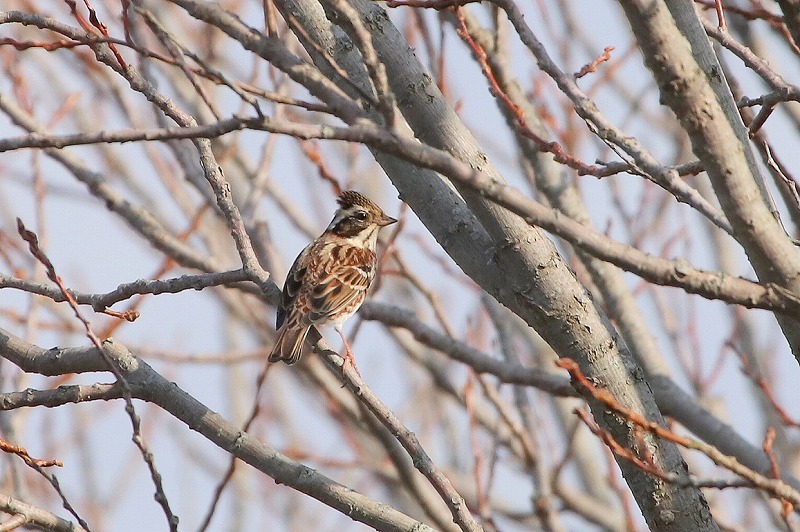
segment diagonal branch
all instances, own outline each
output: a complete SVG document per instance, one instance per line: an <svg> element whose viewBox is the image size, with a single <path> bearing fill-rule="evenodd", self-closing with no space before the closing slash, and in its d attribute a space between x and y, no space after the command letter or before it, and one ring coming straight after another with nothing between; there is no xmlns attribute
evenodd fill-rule
<svg viewBox="0 0 800 532"><path fill-rule="evenodd" d="M275 479L277 483L289 486L314 498L356 520L379 530L404 531L410 530L431 531L429 527L384 504L375 501L283 455L227 421L161 375L139 358L134 356L119 342L108 340L103 343L103 352L113 359L115 366L121 368L130 387L132 396L159 406L218 446ZM91 347L45 350L0 329L0 355L19 366L23 371L48 375L109 370L97 348ZM110 399L113 394L111 390L104 389Z"/></svg>
<svg viewBox="0 0 800 532"><path fill-rule="evenodd" d="M48 278L56 284L71 308L75 316L84 326L86 335L101 355L107 369L113 373L122 390L125 403L125 410L132 424L132 440L140 452L151 476L155 489L155 499L161 507L164 513L171 531L177 532L178 517L173 514L163 487L160 474L157 470L153 455L144 440L141 430L141 419L137 414L133 405L130 388L121 369L116 366L114 361L105 353L102 343L93 331L88 320L82 314L77 303L66 288L62 280L57 274L54 266L44 252L40 249L37 236L32 232L27 230L21 220L17 218L18 233L28 244L32 255L44 265Z"/></svg>

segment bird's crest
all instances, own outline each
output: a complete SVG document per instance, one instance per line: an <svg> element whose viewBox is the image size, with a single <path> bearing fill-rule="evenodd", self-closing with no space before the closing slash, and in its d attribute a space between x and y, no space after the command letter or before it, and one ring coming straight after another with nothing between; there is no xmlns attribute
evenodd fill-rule
<svg viewBox="0 0 800 532"><path fill-rule="evenodd" d="M357 205L376 212L382 212L380 208L373 202L361 194L353 190L348 190L341 193L338 198L337 201L341 208L345 209Z"/></svg>

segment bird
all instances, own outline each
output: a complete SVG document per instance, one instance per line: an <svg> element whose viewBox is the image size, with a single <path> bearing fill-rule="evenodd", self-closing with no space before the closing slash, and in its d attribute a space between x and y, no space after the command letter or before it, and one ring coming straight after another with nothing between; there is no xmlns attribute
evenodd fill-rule
<svg viewBox="0 0 800 532"><path fill-rule="evenodd" d="M270 362L282 361L289 365L297 363L301 357L303 345L311 326L332 325L342 339L346 352L342 368L349 362L357 372L353 355L342 329L343 323L357 311L364 301L377 270L377 239L380 229L398 221L386 215L377 204L353 189L340 193L337 200L339 207L324 232L300 252L288 272L276 318L277 341L268 358Z"/></svg>

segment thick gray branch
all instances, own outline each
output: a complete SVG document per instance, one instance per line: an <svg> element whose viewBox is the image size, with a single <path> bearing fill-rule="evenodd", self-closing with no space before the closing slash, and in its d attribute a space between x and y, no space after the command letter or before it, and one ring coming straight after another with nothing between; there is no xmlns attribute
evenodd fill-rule
<svg viewBox="0 0 800 532"><path fill-rule="evenodd" d="M800 293L800 253L777 219L765 189L742 121L716 58L690 0L620 0L648 67L658 84L662 101L670 107L689 136L693 149L708 174L721 206L732 226L734 235L743 248L760 279L777 283L796 293ZM777 316L780 325L796 358L800 361L800 320Z"/></svg>
<svg viewBox="0 0 800 532"><path fill-rule="evenodd" d="M529 226L523 219L500 207L457 180L454 185L495 244L493 253L478 269L473 269L474 260L461 262L453 251L460 244L474 250L474 243L452 241L444 248L480 286L526 321L561 355L577 359L585 373L598 381L627 406L649 418L663 422L649 388L632 374L636 365L610 325L542 232ZM380 6L372 2L352 0L364 23L372 27L372 45L385 66L390 85L403 116L422 143L442 150L483 173L493 185L504 185L503 180L417 60L408 44ZM685 529L688 521L714 529L707 507L699 490L666 485L626 462L620 461L620 466L650 525L667 529ZM330 50L337 63L344 66L352 79L368 83L359 60L357 41L347 41L341 30L320 20L316 3L302 0L278 3L295 16L303 15L316 25L302 23L304 30L316 40L320 49ZM442 226L430 225L421 213L434 210L451 212L451 204L435 204L430 197L412 198L405 192L420 188L420 183L385 167L389 176L432 233L437 236L452 225L452 219ZM685 475L686 468L674 444L652 440L647 445L656 450L654 457L659 467ZM626 445L636 448L639 439L624 422L603 415L601 406L594 404L596 419Z"/></svg>
<svg viewBox="0 0 800 532"><path fill-rule="evenodd" d="M233 425L198 401L173 383L167 380L142 360L134 356L119 342L108 340L103 346L106 353L125 375L133 397L158 405L218 446L271 477L279 484L285 484L316 499L358 521L380 530L406 531L413 530L431 530L427 526L397 511L389 506L375 501L281 454ZM17 365L26 372L54 375L100 371L107 371L107 365L94 347L46 350L30 344L0 328L0 355ZM111 390L102 390L111 395Z"/></svg>

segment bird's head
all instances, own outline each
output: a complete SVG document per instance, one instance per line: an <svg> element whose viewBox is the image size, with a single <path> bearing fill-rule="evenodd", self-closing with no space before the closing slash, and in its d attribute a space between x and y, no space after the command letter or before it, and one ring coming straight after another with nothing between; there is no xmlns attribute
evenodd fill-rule
<svg viewBox="0 0 800 532"><path fill-rule="evenodd" d="M337 200L339 207L326 231L340 237L362 244L370 240L376 238L378 230L382 227L395 223L397 220L385 214L380 207L360 193L352 190L341 192Z"/></svg>

